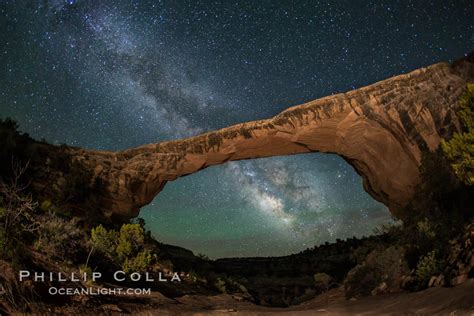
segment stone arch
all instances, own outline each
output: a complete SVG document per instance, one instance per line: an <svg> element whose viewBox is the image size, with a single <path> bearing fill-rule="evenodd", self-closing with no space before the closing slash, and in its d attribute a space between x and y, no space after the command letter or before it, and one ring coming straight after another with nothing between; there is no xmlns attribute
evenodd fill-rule
<svg viewBox="0 0 474 316"><path fill-rule="evenodd" d="M388 206L393 215L412 200L415 188L419 181L419 166L423 150L435 150L442 139L460 127L455 113L457 101L468 82L474 81L473 54L469 57L452 65L440 63L345 93L336 94L290 108L270 119L239 124L186 139L146 145L119 152L107 152L73 149L74 154L106 185L100 197L103 211L111 215L127 218L136 216L140 208L150 202L163 188L167 182L203 169L229 161L312 152L334 153L343 157L363 178L364 188L372 197Z"/></svg>

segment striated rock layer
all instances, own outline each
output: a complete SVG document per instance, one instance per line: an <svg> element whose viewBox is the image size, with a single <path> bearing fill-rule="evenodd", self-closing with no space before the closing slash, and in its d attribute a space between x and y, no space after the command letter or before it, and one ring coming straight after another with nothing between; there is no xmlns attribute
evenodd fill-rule
<svg viewBox="0 0 474 316"><path fill-rule="evenodd" d="M100 203L106 215L127 218L136 217L140 208L150 202L163 188L166 182L193 173L210 166L224 163L228 161L313 152L335 153L344 158L362 176L365 190L377 200L387 205L394 214L413 199L415 186L419 183L419 166L423 150L433 150L437 148L442 137L447 137L460 127L455 113L458 98L468 83L474 81L473 54L453 64L441 63L400 75L359 89L322 98L290 108L272 118L239 124L190 138L147 145L119 152L94 151L81 149L70 149L77 159L93 170L95 175L104 185Z"/></svg>

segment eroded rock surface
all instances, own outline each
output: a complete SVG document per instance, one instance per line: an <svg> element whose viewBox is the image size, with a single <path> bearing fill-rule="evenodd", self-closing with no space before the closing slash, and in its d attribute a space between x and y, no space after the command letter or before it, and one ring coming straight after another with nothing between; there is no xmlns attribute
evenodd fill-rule
<svg viewBox="0 0 474 316"><path fill-rule="evenodd" d="M468 83L474 81L473 54L453 64L441 63L426 67L355 90L326 97L292 107L270 119L243 123L186 139L146 145L119 152L112 152L71 149L72 153L89 168L93 169L95 174L104 184L101 200L102 210L108 214L128 218L136 216L140 208L150 202L163 188L166 183L179 177L194 173L207 167L224 163L228 161L312 152L334 153L343 157L362 176L365 190L377 200L387 205L394 214L413 199L414 189L419 181L419 166L423 149L435 150L442 139L460 127L455 113L458 98Z"/></svg>

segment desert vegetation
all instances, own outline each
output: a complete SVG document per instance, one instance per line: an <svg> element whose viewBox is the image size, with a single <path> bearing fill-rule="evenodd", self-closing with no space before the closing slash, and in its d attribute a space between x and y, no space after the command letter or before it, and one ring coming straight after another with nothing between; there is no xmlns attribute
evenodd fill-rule
<svg viewBox="0 0 474 316"><path fill-rule="evenodd" d="M124 221L108 219L95 212L95 196L101 192L101 184L68 153L66 146L50 146L43 142L37 142L19 131L16 123L9 119L0 121L0 261L0 311L13 310L28 311L48 304L46 288L34 283L19 283L17 277L18 269L30 269L34 271L73 271L89 274L97 270L105 273L104 281L112 282L111 273L119 269L128 274L135 272L147 272L153 275L179 273L183 281L178 287L172 283L152 284L153 289L171 297L193 294L228 294L266 306L288 306L297 304L337 287L342 287L348 299L372 295L416 291L433 286L454 286L474 275L472 247L474 236L473 212L474 124L474 85L469 85L460 101L458 116L462 129L443 141L436 152L425 151L420 169L421 179L413 203L400 213L397 224L382 227L371 236L364 238L352 238L316 246L294 255L274 258L242 258L211 260L203 254L195 255L190 251L158 242L149 233L143 220ZM85 299L81 304L97 304ZM69 300L60 304L74 304Z"/></svg>

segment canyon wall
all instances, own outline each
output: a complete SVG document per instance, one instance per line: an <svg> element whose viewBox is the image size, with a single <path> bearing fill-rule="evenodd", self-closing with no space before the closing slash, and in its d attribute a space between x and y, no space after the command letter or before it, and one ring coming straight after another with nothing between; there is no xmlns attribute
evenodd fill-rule
<svg viewBox="0 0 474 316"><path fill-rule="evenodd" d="M194 173L207 167L224 163L228 161L313 152L334 153L344 158L363 178L364 188L372 197L388 206L392 213L396 213L413 199L414 190L420 179L418 170L423 150L436 150L442 137L448 137L460 127L455 113L458 98L468 83L474 81L473 54L453 64L441 63L400 75L359 89L322 98L292 107L269 119L243 123L186 139L150 144L119 152L94 151L75 148L69 149L76 159L92 170L103 185L100 200L102 211L109 215L128 219L137 215L141 207L149 203L163 188L167 182Z"/></svg>

